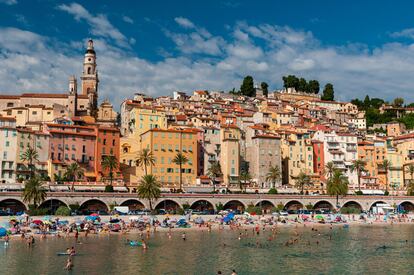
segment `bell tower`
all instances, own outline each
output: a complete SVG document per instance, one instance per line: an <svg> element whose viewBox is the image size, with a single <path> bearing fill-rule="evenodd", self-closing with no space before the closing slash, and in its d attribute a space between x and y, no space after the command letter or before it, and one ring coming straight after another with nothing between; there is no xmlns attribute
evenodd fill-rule
<svg viewBox="0 0 414 275"><path fill-rule="evenodd" d="M96 54L94 48L93 41L90 39L87 44L87 48L84 57L83 68L83 72L81 77L82 95L88 96L89 100L89 115L95 116L97 111L98 91L98 84L99 82L96 61Z"/></svg>

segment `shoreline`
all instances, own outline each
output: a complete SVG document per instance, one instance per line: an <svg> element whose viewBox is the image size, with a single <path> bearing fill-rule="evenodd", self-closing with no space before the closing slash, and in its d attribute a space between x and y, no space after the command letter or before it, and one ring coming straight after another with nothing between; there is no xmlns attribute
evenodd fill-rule
<svg viewBox="0 0 414 275"><path fill-rule="evenodd" d="M146 224L144 228L132 227L131 218L145 219L148 221L154 217L159 221L164 220L168 216L163 215L149 216L101 216L101 223L105 226L110 226L109 219L115 218L125 222L126 227L123 231L113 232L110 230L104 230L91 232L87 235L94 236L124 235L125 236L138 234L143 236L157 232L163 233L184 232L207 232L226 231L230 230L235 231L256 230L271 231L281 229L295 230L301 228L346 228L358 226L366 226L385 227L397 225L414 225L414 215L408 215L400 221L396 218L384 221L382 216L371 217L366 221L359 220L359 215L350 215L342 215L346 220L343 222L329 222L321 223L316 220L307 221L295 220L299 215L291 215L282 218L287 222L274 221L275 217L268 215L252 216L248 218L244 215L237 215L232 223L228 225L220 223L221 216L217 215L210 215L200 216L196 215L189 221L190 227L165 227ZM27 226L23 226L22 231L30 231L25 233L25 238L32 235L35 239L44 238L43 235L47 237L66 238L74 238L76 233L72 232L68 233L60 229L52 232L47 231L45 233L38 229L33 229ZM81 221L84 221L87 216L49 216L51 221L58 219L61 221L67 220L70 224ZM9 216L0 216L0 226L9 222L11 218L20 218ZM22 239L21 233L9 235L10 240ZM194 224L194 219L200 217L205 221L203 225ZM184 216L178 215L168 215L169 219L178 220ZM79 231L79 237L86 237L85 230ZM43 217L33 216L29 220L42 220ZM0 240L5 240L2 236Z"/></svg>

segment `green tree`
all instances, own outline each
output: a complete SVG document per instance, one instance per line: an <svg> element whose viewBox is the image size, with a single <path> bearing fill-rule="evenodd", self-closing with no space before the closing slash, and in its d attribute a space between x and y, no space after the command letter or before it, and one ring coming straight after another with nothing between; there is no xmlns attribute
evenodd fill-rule
<svg viewBox="0 0 414 275"><path fill-rule="evenodd" d="M185 155L180 152L178 153L177 153L175 157L172 161L174 164L179 165L180 182L179 185L180 192L182 192L182 166L189 162L188 158Z"/></svg>
<svg viewBox="0 0 414 275"><path fill-rule="evenodd" d="M214 161L210 166L208 169L207 173L210 178L212 179L213 185L213 189L215 192L216 178L221 176L222 174L222 172L220 164L218 161Z"/></svg>
<svg viewBox="0 0 414 275"><path fill-rule="evenodd" d="M72 162L66 169L65 174L65 178L72 181L72 185L71 189L73 193L74 190L74 185L75 181L76 181L83 178L84 176L84 169L76 162Z"/></svg>
<svg viewBox="0 0 414 275"><path fill-rule="evenodd" d="M284 83L284 85L283 85L285 89L290 88L295 88L295 90L298 90L299 88L299 79L294 75L289 75L287 76L283 76L282 79Z"/></svg>
<svg viewBox="0 0 414 275"><path fill-rule="evenodd" d="M335 169L335 164L331 161L329 162L325 165L324 172L328 179L330 179L333 175L334 172L336 168Z"/></svg>
<svg viewBox="0 0 414 275"><path fill-rule="evenodd" d="M298 91L303 92L308 92L308 84L306 80L307 79L301 78L298 81Z"/></svg>
<svg viewBox="0 0 414 275"><path fill-rule="evenodd" d="M248 171L244 171L240 173L239 182L239 186L241 191L243 191L243 186L246 193L247 185L250 185L252 178L249 172Z"/></svg>
<svg viewBox="0 0 414 275"><path fill-rule="evenodd" d="M408 164L410 165L406 166L406 173L407 171L410 175L410 185L413 181L414 183L414 164Z"/></svg>
<svg viewBox="0 0 414 275"><path fill-rule="evenodd" d="M371 101L369 96L367 94L365 98L364 97L363 105L364 103L364 108L366 109L370 107L371 107Z"/></svg>
<svg viewBox="0 0 414 275"><path fill-rule="evenodd" d="M334 88L332 84L331 83L327 83L324 88L323 93L321 99L323 100L330 101L334 101Z"/></svg>
<svg viewBox="0 0 414 275"><path fill-rule="evenodd" d="M265 82L261 82L261 88L263 92L263 95L267 97L268 95L268 84Z"/></svg>
<svg viewBox="0 0 414 275"><path fill-rule="evenodd" d="M398 97L394 99L393 102L393 106L396 107L402 107L404 103L404 99L400 97Z"/></svg>
<svg viewBox="0 0 414 275"><path fill-rule="evenodd" d="M147 167L150 166L154 166L155 164L155 158L152 152L147 148L145 148L138 153L138 157L136 160L136 165L139 167L143 167L144 169L145 175L147 175Z"/></svg>
<svg viewBox="0 0 414 275"><path fill-rule="evenodd" d="M301 190L301 194L304 194L304 189L305 187L310 185L310 177L302 171L299 174L297 179L296 180L295 187Z"/></svg>
<svg viewBox="0 0 414 275"><path fill-rule="evenodd" d="M247 96L252 97L256 96L255 95L254 81L252 76L246 76L243 81L242 86L241 84L240 90L241 94Z"/></svg>
<svg viewBox="0 0 414 275"><path fill-rule="evenodd" d="M160 191L161 186L157 180L155 176L154 176L150 174L148 175L143 176L138 187L137 191L139 198L143 199L147 199L149 202L151 212L153 208L152 204L153 200L157 200L161 195L161 189Z"/></svg>
<svg viewBox="0 0 414 275"><path fill-rule="evenodd" d="M320 90L320 85L318 81L316 80L310 80L307 85L308 88L307 89L308 93L318 94ZM333 87L332 90L333 92ZM326 89L326 86L325 87Z"/></svg>
<svg viewBox="0 0 414 275"><path fill-rule="evenodd" d="M104 156L104 157L101 164L103 169L105 170L109 170L110 184L111 185L112 185L113 179L113 171L117 169L119 164L118 161L115 156L111 155L109 156Z"/></svg>
<svg viewBox="0 0 414 275"><path fill-rule="evenodd" d="M21 155L20 158L20 160L28 163L28 166L30 170L30 176L31 178L34 176L34 172L35 168L34 162L37 162L39 157L38 153L35 148L33 148L29 146Z"/></svg>
<svg viewBox="0 0 414 275"><path fill-rule="evenodd" d="M336 205L339 206L339 197L340 195L344 196L347 194L348 190L348 178L344 175L343 175L341 171L337 170L335 170L332 177L328 180L327 187L327 193L332 196L336 196Z"/></svg>
<svg viewBox="0 0 414 275"><path fill-rule="evenodd" d="M43 185L43 183L37 178L39 177L32 177L25 185L22 196L23 201L27 203L31 203L31 201L36 209L43 201L45 201L47 196L46 189Z"/></svg>
<svg viewBox="0 0 414 275"><path fill-rule="evenodd" d="M276 165L270 167L268 172L266 176L266 181L273 183L272 189L276 187L276 182L280 180L281 176L281 174L280 167Z"/></svg>
<svg viewBox="0 0 414 275"><path fill-rule="evenodd" d="M358 190L361 191L360 184L361 176L363 171L364 173L365 169L365 165L366 165L365 161L361 160L355 160L351 166L350 168L351 172L352 172L356 171L358 179Z"/></svg>
<svg viewBox="0 0 414 275"><path fill-rule="evenodd" d="M380 168L384 171L385 175L386 187L386 191L385 191L387 195L389 193L388 184L388 174L390 167L391 169L392 164L388 159L384 159L380 165Z"/></svg>

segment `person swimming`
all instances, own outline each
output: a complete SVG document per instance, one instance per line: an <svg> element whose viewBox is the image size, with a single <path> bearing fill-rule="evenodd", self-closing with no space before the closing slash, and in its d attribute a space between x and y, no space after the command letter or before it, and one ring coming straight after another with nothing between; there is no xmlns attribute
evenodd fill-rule
<svg viewBox="0 0 414 275"><path fill-rule="evenodd" d="M66 265L64 269L68 270L72 270L73 266L74 268L73 262L70 256L67 260L67 261Z"/></svg>
<svg viewBox="0 0 414 275"><path fill-rule="evenodd" d="M186 236L185 232L181 234L183 235L181 236L184 241L186 240Z"/></svg>

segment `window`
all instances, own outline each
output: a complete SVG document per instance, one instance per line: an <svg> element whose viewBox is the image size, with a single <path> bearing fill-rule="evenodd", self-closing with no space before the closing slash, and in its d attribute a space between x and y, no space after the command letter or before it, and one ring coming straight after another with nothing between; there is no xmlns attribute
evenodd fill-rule
<svg viewBox="0 0 414 275"><path fill-rule="evenodd" d="M231 168L231 174L234 175L235 173L235 168Z"/></svg>
<svg viewBox="0 0 414 275"><path fill-rule="evenodd" d="M164 157L161 157L161 164L164 164Z"/></svg>
<svg viewBox="0 0 414 275"><path fill-rule="evenodd" d="M7 141L6 142L5 146L8 147L9 147L10 143L11 142Z"/></svg>
<svg viewBox="0 0 414 275"><path fill-rule="evenodd" d="M172 160L170 156L168 159L168 164L171 164L172 162Z"/></svg>
<svg viewBox="0 0 414 275"><path fill-rule="evenodd" d="M32 115L37 115L37 111L32 111Z"/></svg>
<svg viewBox="0 0 414 275"><path fill-rule="evenodd" d="M103 139L103 145L106 145L106 139Z"/></svg>
<svg viewBox="0 0 414 275"><path fill-rule="evenodd" d="M154 148L153 146L154 150L154 151L158 151L158 144L154 144Z"/></svg>
<svg viewBox="0 0 414 275"><path fill-rule="evenodd" d="M112 146L115 146L115 140L116 139L112 140Z"/></svg>

